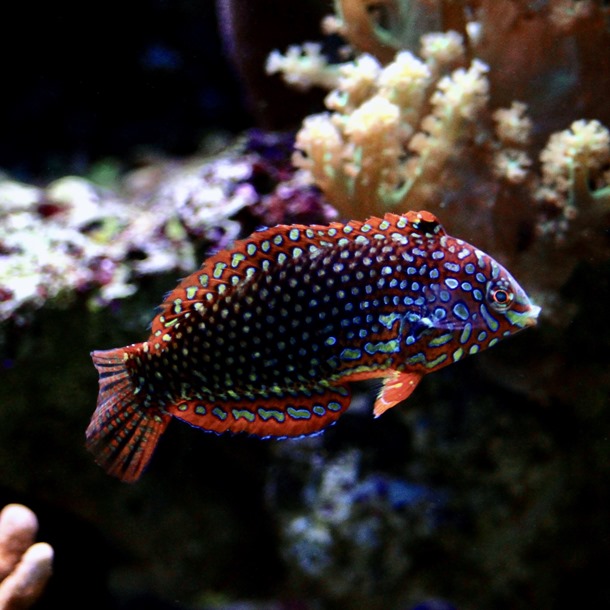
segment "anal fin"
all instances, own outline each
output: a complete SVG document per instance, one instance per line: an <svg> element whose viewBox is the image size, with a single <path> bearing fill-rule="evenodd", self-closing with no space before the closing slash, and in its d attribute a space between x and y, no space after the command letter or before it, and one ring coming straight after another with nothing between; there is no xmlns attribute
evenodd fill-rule
<svg viewBox="0 0 610 610"><path fill-rule="evenodd" d="M387 377L385 379L382 387L374 405L374 415L376 418L395 405L409 397L423 377L422 373L404 372L395 371Z"/></svg>
<svg viewBox="0 0 610 610"><path fill-rule="evenodd" d="M218 433L230 432L237 433L241 432L260 437L296 437L314 434L335 422L349 406L351 398L348 388L342 386L322 390L318 392L312 391L311 395L300 394L296 396L285 395L280 397L250 399L246 398L226 402L182 401L168 409L169 413L195 427Z"/></svg>

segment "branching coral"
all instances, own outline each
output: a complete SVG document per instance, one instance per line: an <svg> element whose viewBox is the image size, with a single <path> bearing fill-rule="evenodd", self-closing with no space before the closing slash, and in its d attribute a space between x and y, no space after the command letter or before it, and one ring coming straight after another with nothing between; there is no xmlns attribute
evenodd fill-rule
<svg viewBox="0 0 610 610"><path fill-rule="evenodd" d="M34 543L38 528L37 518L31 510L19 504L6 505L0 513L0 610L22 610L31 606L40 596L51 574L53 557L53 548L45 543Z"/></svg>
<svg viewBox="0 0 610 610"><path fill-rule="evenodd" d="M539 199L556 207L559 213L559 220L551 223L554 232L561 235L564 224L572 220L588 224L598 222L604 218L595 218L595 214L609 215L610 208L610 131L597 121L577 120L568 129L552 135L540 156L542 167L542 185L538 192ZM607 205L596 205L599 201ZM585 219L577 217L585 215Z"/></svg>
<svg viewBox="0 0 610 610"><path fill-rule="evenodd" d="M422 44L424 61L407 51L400 51L393 61L384 67L372 56L365 54L342 66L338 86L325 100L331 112L307 118L297 136L294 160L326 194L331 202L346 216L358 216L390 210L434 206L443 196L443 175L450 160L475 145L476 124L487 104L489 85L486 78L487 66L475 58L468 68L460 66L464 61L465 51L461 37L455 32L425 36Z"/></svg>
<svg viewBox="0 0 610 610"><path fill-rule="evenodd" d="M414 0L410 2L401 2L397 0L335 0L338 22L337 29L350 43L361 51L373 54L384 62L391 60L397 50L415 48L422 33L440 28L443 8L440 0Z"/></svg>
<svg viewBox="0 0 610 610"><path fill-rule="evenodd" d="M610 224L610 131L598 121L579 120L572 123L569 129L553 134L540 154L542 176L535 175L529 178L530 193L537 211L537 239L529 250L523 253L521 262L525 268L539 269L535 276L540 288L549 291L564 284L579 262L600 263L610 259L610 244L607 238L607 231Z"/></svg>
<svg viewBox="0 0 610 610"><path fill-rule="evenodd" d="M294 162L345 217L362 217L387 211L425 208L439 215L451 230L500 255L519 273L521 266L534 276L532 283L548 286L550 276L558 279L554 286L559 287L578 259L572 259L558 275L544 265L556 265L555 250L599 250L606 218L610 213L608 131L602 122L610 118L591 82L587 91L578 90L573 83L575 69L587 74L605 64L586 42L586 34L599 43L610 44L610 28L603 24L610 11L600 3L555 1L535 4L514 0L434 3L439 27L453 24L460 30L423 34L418 58L411 44L387 33L401 28L408 3L396 1L376 4L385 16L385 35L367 1L339 2L338 28L353 45L354 59L332 68L339 72L336 84L325 100L327 112L306 118L297 136ZM573 120L569 131L552 131L566 115L568 100L578 100L579 107L600 113L600 120ZM531 55L507 51L507 37L531 49ZM499 27L503 31L501 50L495 43ZM602 225L591 249L593 227ZM382 51L369 41L386 41ZM560 110L555 118L548 112L549 105ZM498 15L509 15L510 28ZM533 258L543 261L533 271ZM600 73L601 83L608 81L605 72Z"/></svg>
<svg viewBox="0 0 610 610"><path fill-rule="evenodd" d="M291 46L284 56L276 50L269 55L266 65L267 72L271 74L278 73L284 74L286 82L300 89L304 90L314 86L319 86L332 89L337 83L337 72L336 67L330 65L321 51L321 45L316 43L306 43L301 47L297 45Z"/></svg>

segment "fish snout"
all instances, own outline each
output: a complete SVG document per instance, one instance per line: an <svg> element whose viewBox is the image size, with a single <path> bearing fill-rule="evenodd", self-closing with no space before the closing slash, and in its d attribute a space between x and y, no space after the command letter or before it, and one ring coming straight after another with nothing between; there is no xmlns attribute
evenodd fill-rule
<svg viewBox="0 0 610 610"><path fill-rule="evenodd" d="M541 307L536 305L531 305L529 310L523 321L526 328L532 327L537 325L537 320L539 315L541 311Z"/></svg>

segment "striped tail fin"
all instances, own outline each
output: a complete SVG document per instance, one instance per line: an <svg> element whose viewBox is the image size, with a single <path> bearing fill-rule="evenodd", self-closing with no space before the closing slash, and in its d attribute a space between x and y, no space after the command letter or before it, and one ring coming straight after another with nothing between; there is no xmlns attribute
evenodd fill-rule
<svg viewBox="0 0 610 610"><path fill-rule="evenodd" d="M119 348L106 351L94 351L91 355L99 374L99 392L97 406L86 432L86 448L94 454L97 463L105 469L107 473L127 482L136 481L150 460L159 438L169 423L170 416L154 408L142 406L136 394L135 389L127 368L125 355L131 348Z"/></svg>

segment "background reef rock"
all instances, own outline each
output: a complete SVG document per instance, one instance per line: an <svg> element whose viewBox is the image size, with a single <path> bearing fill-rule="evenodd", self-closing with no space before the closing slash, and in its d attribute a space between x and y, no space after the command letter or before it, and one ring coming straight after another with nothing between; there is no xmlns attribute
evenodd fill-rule
<svg viewBox="0 0 610 610"><path fill-rule="evenodd" d="M192 0L111 2L98 5L62 2L32 8L10 3L3 20L20 38L1 38L4 86L0 116L0 429L0 506L20 501L36 512L40 526L38 538L54 547L53 577L35 608L88 608L92 610L343 608L560 610L609 606L610 405L608 209L610 162L605 155L610 69L594 41L608 41L608 2L552 0L546 2L418 0L414 13L404 1L265 2ZM275 61L285 73L317 65L337 110L350 77L338 81L337 64L346 63L348 76L360 75L359 41L378 51L378 76L402 49L423 57L416 40L433 26L460 32L466 49L444 78L436 73L420 107L435 129L443 106L432 102L437 82L445 93L468 73L480 95L477 120L461 124L467 137L448 150L436 183L421 187L422 202L433 189L471 194L437 202L442 223L478 232L490 253L519 268L518 278L545 307L539 327L425 380L409 401L374 421L370 413L376 387L359 383L351 410L320 437L285 442L210 435L173 422L140 483L127 486L104 474L84 448L84 432L95 405L98 382L88 352L142 340L161 297L208 253L263 224L327 221L341 214L371 213L362 200L337 212L332 190L311 180L300 150L300 173L291 164L293 134L278 135L245 128L304 128L311 116L329 111L322 86L306 95L265 74L265 58L276 47ZM530 165L512 150L499 176L491 160L511 142L508 132L496 133L496 110L507 122L531 128L531 140L513 140L509 147L529 155ZM350 124L374 85L359 103L338 113ZM286 46L321 39L321 45L288 52ZM325 38L317 30L320 17L337 9L337 16L325 22ZM424 130L419 142L422 151L435 135ZM532 121L512 100L524 97ZM593 204L574 216L573 201ZM430 9L433 20L420 19L422 7ZM232 145L219 154L219 141Z"/></svg>

